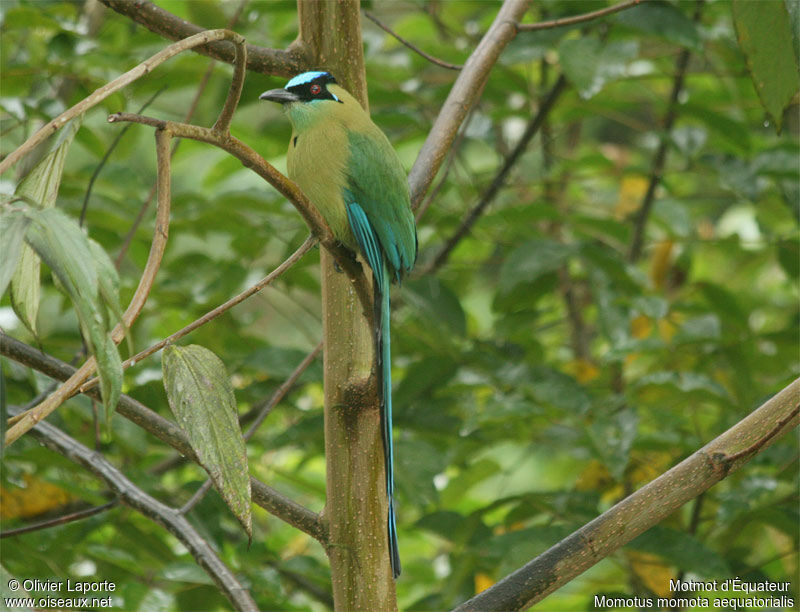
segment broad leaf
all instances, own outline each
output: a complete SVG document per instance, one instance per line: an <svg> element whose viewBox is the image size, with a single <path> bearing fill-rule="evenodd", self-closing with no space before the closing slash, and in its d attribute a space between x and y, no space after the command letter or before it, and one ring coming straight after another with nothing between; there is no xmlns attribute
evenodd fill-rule
<svg viewBox="0 0 800 612"><path fill-rule="evenodd" d="M170 406L180 426L186 434L202 465L211 478L213 483L251 538L252 534L250 505L251 493L245 444L240 430L234 394L225 366L214 353L198 345L190 345L185 347L169 346L163 351L162 366L164 384Z"/></svg>
<svg viewBox="0 0 800 612"><path fill-rule="evenodd" d="M747 67L762 104L780 132L783 112L800 85L798 78L798 63L794 52L792 30L790 23L790 15L784 2L754 2L750 0L733 0L733 15L739 44L746 58Z"/></svg>

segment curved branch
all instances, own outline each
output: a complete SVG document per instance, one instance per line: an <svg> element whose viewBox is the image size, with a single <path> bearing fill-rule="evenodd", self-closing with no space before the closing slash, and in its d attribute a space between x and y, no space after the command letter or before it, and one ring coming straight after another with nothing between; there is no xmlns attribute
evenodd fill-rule
<svg viewBox="0 0 800 612"><path fill-rule="evenodd" d="M575 577L668 516L681 506L741 467L780 436L785 434L800 423L800 378L798 378L730 429L677 465L620 502L604 513L499 582L456 608L453 612L506 611L527 609Z"/></svg>
<svg viewBox="0 0 800 612"><path fill-rule="evenodd" d="M555 28L582 23L610 15L634 6L646 1L647 0L627 0L616 5L579 15L551 20L537 23L523 24L517 24L518 31L535 31Z"/></svg>
<svg viewBox="0 0 800 612"><path fill-rule="evenodd" d="M297 503L255 478L251 477L251 489L254 502L280 519L313 537L327 546L327 530L317 514ZM193 462L199 463L197 456L180 428L175 424L129 396L122 394L117 409L118 413L172 447ZM66 380L76 372L75 368L5 334L0 331L0 354L58 380ZM85 393L90 397L100 399L99 388L92 388Z"/></svg>
<svg viewBox="0 0 800 612"><path fill-rule="evenodd" d="M202 27L182 19L146 0L101 0L101 2L114 11L142 25L152 32L171 40L180 40L204 31ZM286 50L271 49L247 44L247 69L261 74L280 76L292 76L308 68L310 63L299 45L292 45ZM232 64L235 60L235 49L229 44L222 41L215 41L194 49L198 53Z"/></svg>
<svg viewBox="0 0 800 612"><path fill-rule="evenodd" d="M408 177L412 207L416 209L433 180L451 146L459 127L470 109L477 100L490 73L500 54L517 33L516 24L527 9L532 0L505 0L492 24L464 65L420 151Z"/></svg>
<svg viewBox="0 0 800 612"><path fill-rule="evenodd" d="M186 518L177 511L153 498L138 487L102 456L80 443L49 423L41 422L32 429L32 435L44 445L86 469L105 482L119 497L122 502L164 527L180 541L233 605L236 610L258 612L258 608L249 593L239 582L235 576Z"/></svg>

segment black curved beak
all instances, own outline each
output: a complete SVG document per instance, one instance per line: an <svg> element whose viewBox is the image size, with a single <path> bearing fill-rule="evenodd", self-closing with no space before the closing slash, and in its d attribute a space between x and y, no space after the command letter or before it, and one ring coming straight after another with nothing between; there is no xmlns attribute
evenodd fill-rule
<svg viewBox="0 0 800 612"><path fill-rule="evenodd" d="M282 88L278 89L274 89L266 91L259 96L259 99L273 101L281 104L285 104L299 101L299 97L295 94Z"/></svg>

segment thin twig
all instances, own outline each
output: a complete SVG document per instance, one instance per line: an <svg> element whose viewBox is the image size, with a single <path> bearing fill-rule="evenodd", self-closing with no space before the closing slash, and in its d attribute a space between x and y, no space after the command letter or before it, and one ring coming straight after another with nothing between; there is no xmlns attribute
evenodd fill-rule
<svg viewBox="0 0 800 612"><path fill-rule="evenodd" d="M317 239L310 235L297 250L269 274L254 285L198 318L193 322L123 362L122 367L126 369L132 366L172 343L219 316L266 287L290 268L307 252L316 244ZM77 390L82 393L98 384L100 380L96 377L87 381Z"/></svg>
<svg viewBox="0 0 800 612"><path fill-rule="evenodd" d="M115 498L108 503L63 515L52 519L0 532L0 539L4 538L13 537L31 532L50 528L66 524L102 513L112 508L116 507L119 503L119 499Z"/></svg>
<svg viewBox="0 0 800 612"><path fill-rule="evenodd" d="M20 159L66 124L70 120L95 106L108 97L148 73L167 60L184 51L212 41L228 40L243 43L243 39L240 35L228 30L208 30L179 41L167 47L105 85L101 87L72 107L68 109L50 121L41 128L24 143L0 162L0 174L9 169Z"/></svg>
<svg viewBox="0 0 800 612"><path fill-rule="evenodd" d="M123 129L118 132L90 177L84 198L79 218L79 226L83 226L88 208L89 201L94 184L99 175L113 152L130 126L126 125ZM158 89L140 108L137 112L141 113L162 93L167 89L166 85Z"/></svg>
<svg viewBox="0 0 800 612"><path fill-rule="evenodd" d="M258 612L258 608L249 593L239 582L236 577L185 517L178 512L155 499L138 487L101 455L88 448L47 422L40 422L34 426L31 432L36 439L47 447L86 469L105 482L121 501L141 514L165 528L182 543L192 555L199 566L205 571L231 603L237 611Z"/></svg>
<svg viewBox="0 0 800 612"><path fill-rule="evenodd" d="M464 66L447 62L439 59L427 53L412 43L403 38L387 26L371 13L368 11L364 11L365 16L386 32L395 38L404 45L425 59L441 67L451 70L461 70Z"/></svg>
<svg viewBox="0 0 800 612"><path fill-rule="evenodd" d="M113 341L118 344L124 336L125 330L130 328L143 308L152 287L164 253L168 236L170 203L170 134L159 129L156 133L156 147L158 155L158 200L156 222L149 256L137 288L125 313L110 334ZM45 418L76 392L78 388L96 369L96 359L92 356L72 376L44 401L20 416L6 433L5 445L11 444L38 422Z"/></svg>
<svg viewBox="0 0 800 612"><path fill-rule="evenodd" d="M424 273L433 273L445 264L456 245L466 236L478 219L493 200L503 185L509 173L524 152L558 98L567 86L567 80L561 75L542 102L537 113L529 122L520 140L504 162L501 168L479 201L472 209L459 227L449 239Z"/></svg>
<svg viewBox="0 0 800 612"><path fill-rule="evenodd" d="M587 13L570 17L566 17L537 23L523 24L518 23L517 26L518 31L535 31L577 24L607 16L626 9L630 8L646 1L647 0L629 0L612 6Z"/></svg>
<svg viewBox="0 0 800 612"><path fill-rule="evenodd" d="M678 113L678 102L684 83L691 53L688 48L683 48L680 53L676 63L676 72L670 97L662 123L662 136L651 165L650 178L645 195L633 221L633 234L628 257L629 261L634 263L638 261L642 253L646 227L655 198L655 192L662 178L671 131ZM702 10L703 0L697 0L695 11L693 19L696 24L699 20Z"/></svg>
<svg viewBox="0 0 800 612"><path fill-rule="evenodd" d="M492 68L505 48L517 34L516 25L530 4L531 0L505 0L488 30L475 49L454 83L417 157L408 177L412 206L415 210L422 200L450 149L459 127L464 120L471 107L475 104Z"/></svg>
<svg viewBox="0 0 800 612"><path fill-rule="evenodd" d="M297 503L255 478L251 477L251 487L254 502L278 518L315 538L325 545L328 537L326 526L320 519L319 515ZM139 426L176 450L195 463L199 463L198 458L181 429L175 424L129 396L122 394L118 405L117 413ZM0 331L0 354L58 380L67 380L76 372L75 368L61 361L11 337ZM100 398L99 388L94 388L87 391L89 397Z"/></svg>

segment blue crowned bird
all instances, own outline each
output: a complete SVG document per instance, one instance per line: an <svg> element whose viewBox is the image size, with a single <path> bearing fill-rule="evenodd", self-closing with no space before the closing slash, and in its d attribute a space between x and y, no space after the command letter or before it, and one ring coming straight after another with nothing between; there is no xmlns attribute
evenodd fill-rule
<svg viewBox="0 0 800 612"><path fill-rule="evenodd" d="M396 535L394 500L390 336L390 286L392 279L399 281L413 268L417 254L417 239L406 176L398 156L382 131L375 125L356 99L337 83L329 72L314 71L300 74L289 80L285 87L264 92L259 98L281 103L293 127L287 158L288 174L300 187L326 220L337 240L352 250L359 252L372 270L376 312L375 333L378 365L385 475L388 500L387 534L392 573L396 579L401 571Z"/></svg>

